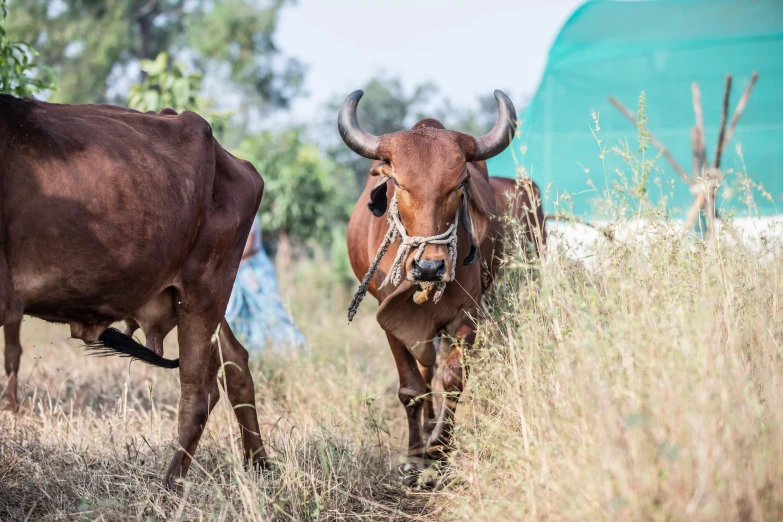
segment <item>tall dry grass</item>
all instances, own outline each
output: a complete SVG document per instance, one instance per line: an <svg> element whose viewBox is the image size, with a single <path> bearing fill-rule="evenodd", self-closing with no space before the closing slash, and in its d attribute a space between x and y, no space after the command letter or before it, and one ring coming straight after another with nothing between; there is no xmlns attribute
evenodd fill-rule
<svg viewBox="0 0 783 522"><path fill-rule="evenodd" d="M723 245L695 245L668 223L654 225L645 244L635 241L598 246L590 269L560 252L552 252L536 281L523 269L507 270L483 328L483 349L473 353L470 390L464 400L456 468L465 485L446 494L450 513L458 520L783 520L783 351L783 302L783 269L779 252L761 252Z"/></svg>
<svg viewBox="0 0 783 522"><path fill-rule="evenodd" d="M222 399L212 414L181 496L161 489L160 480L173 450L179 389L177 373L116 360L88 358L74 342L66 342L67 329L28 319L23 325L23 406L19 413L0 412L0 520L710 520L783 521L783 320L783 269L780 245L762 241L754 250L735 244L725 232L709 243L688 235L653 209L646 216L646 234L596 242L588 259L563 241L553 241L543 263L531 267L524 258L524 245L516 244L480 325L479 343L470 354L470 378L457 415L455 448L447 481L433 493L402 488L397 470L406 440L405 415L396 398L396 372L384 337L374 320L374 306L367 300L352 326L345 323L350 293L337 269L325 259L300 260L281 275L286 299L310 343L309 353L289 357L257 356L251 361L263 434L277 463L277 470L256 477L242 469L237 432L230 406ZM650 177L644 160L631 165L629 179ZM167 354L176 353L175 336L169 336Z"/></svg>
<svg viewBox="0 0 783 522"><path fill-rule="evenodd" d="M350 296L323 259L300 262L284 279L291 283L285 295L296 296L291 305L309 342L309 353L290 357L256 356L251 362L263 435L277 464L277 470L259 477L245 471L241 463L239 436L230 406L223 397L211 416L181 496L162 490L161 479L174 447L179 389L177 373L125 361L87 357L76 341L66 342L68 328L26 318L22 327L23 354L21 381L24 400L20 413L0 412L0 520L289 520L357 518L386 520L397 512L425 513L428 496L406 493L397 478L397 467L405 434L396 396L396 375L385 338L375 323L373 306L369 304L348 328L345 309ZM170 335L165 348L168 356L176 355L176 335Z"/></svg>
<svg viewBox="0 0 783 522"><path fill-rule="evenodd" d="M238 436L229 405L221 401L211 417L182 497L162 490L159 483L175 441L178 374L118 360L88 358L74 342L66 342L67 329L33 320L23 323L23 411L0 413L0 520L331 520L336 519L553 520L783 520L783 399L781 377L783 269L779 250L753 251L728 244L726 236L712 246L684 237L666 222L654 227L644 243L633 240L599 244L589 266L567 254L565 245L551 247L546 262L535 272L512 256L480 327L480 346L470 354L471 374L457 420L457 440L449 484L434 493L404 490L396 470L405 444L404 413L396 398L396 371L369 301L351 327L345 322L345 306L350 296L323 260L300 262L290 274L286 295L311 344L309 353L288 358L256 357L253 364L262 429L279 466L275 472L254 478L239 465ZM166 352L177 352L171 339Z"/></svg>

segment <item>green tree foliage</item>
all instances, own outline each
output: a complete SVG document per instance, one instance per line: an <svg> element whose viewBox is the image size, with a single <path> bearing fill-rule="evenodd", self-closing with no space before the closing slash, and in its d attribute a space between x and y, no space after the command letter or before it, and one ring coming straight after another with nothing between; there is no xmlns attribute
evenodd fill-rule
<svg viewBox="0 0 783 522"><path fill-rule="evenodd" d="M345 170L339 169L313 145L303 142L301 129L293 128L278 134L266 131L245 139L238 148L237 155L251 161L265 179L265 189L260 217L263 233L278 236L290 236L302 242L311 239L323 245L333 241L336 229L342 232L354 203L353 196L355 191L351 174Z"/></svg>
<svg viewBox="0 0 783 522"><path fill-rule="evenodd" d="M37 46L45 63L55 64L61 89L52 99L72 103L92 103L106 101L120 101L125 92L111 92L108 87L117 82L137 79L139 62L146 59L153 59L162 52L191 60L196 69L231 85L230 91L242 94L242 107L261 109L286 106L299 91L303 76L303 66L295 60L284 57L274 42L279 10L291 0L14 0L15 14L11 24L16 34L24 34Z"/></svg>
<svg viewBox="0 0 783 522"><path fill-rule="evenodd" d="M0 92L22 97L30 96L39 92L56 88L51 80L51 70L47 67L43 67L36 65L35 61L39 53L27 42L15 40L10 37L5 28L8 15L7 0L0 0Z"/></svg>
<svg viewBox="0 0 783 522"><path fill-rule="evenodd" d="M211 101L207 98L200 95L203 77L200 72L186 73L183 65L177 62L171 63L167 53L162 53L154 60L143 60L140 64L146 76L142 83L131 86L128 95L128 103L130 107L142 111L159 111L164 108L171 108L179 112L189 110L196 112L209 121L216 133L220 134L224 130L230 114L226 112L220 112L215 110Z"/></svg>

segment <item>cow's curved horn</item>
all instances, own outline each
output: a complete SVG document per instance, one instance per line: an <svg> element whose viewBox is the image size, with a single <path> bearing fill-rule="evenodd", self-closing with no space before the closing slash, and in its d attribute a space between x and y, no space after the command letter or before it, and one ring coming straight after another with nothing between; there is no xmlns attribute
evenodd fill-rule
<svg viewBox="0 0 783 522"><path fill-rule="evenodd" d="M476 151L471 160L476 161L488 159L501 153L510 143L516 129L516 111L514 106L510 99L500 90L495 90L494 95L497 101L498 107L498 117L492 129L489 133L475 139L476 147Z"/></svg>
<svg viewBox="0 0 783 522"><path fill-rule="evenodd" d="M359 101L364 94L362 90L356 90L345 99L340 108L338 116L338 128L340 135L347 146L356 153L370 159L383 159L378 156L378 151L380 138L369 133L364 130L359 123L357 113L357 109Z"/></svg>

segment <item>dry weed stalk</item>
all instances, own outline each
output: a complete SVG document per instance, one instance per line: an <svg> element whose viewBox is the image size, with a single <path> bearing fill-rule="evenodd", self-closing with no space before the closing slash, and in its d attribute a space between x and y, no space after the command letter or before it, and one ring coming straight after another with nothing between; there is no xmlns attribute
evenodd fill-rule
<svg viewBox="0 0 783 522"><path fill-rule="evenodd" d="M732 76L727 74L722 107L721 120L713 165L707 166L707 157L701 94L697 83L692 83L692 98L696 124L691 130L691 139L693 162L693 171L690 176L679 164L664 145L648 130L650 142L663 156L679 176L689 187L694 196L694 202L685 219L685 230L691 230L700 212L707 216L709 224L708 233L715 230L716 221L721 220L715 205L715 200L721 176L720 165L723 152L733 135L738 122L747 104L751 92L758 78L758 73L754 71L738 103L727 130L727 121L732 80ZM637 120L633 113L611 95L608 101L636 125ZM736 240L740 240L732 230Z"/></svg>

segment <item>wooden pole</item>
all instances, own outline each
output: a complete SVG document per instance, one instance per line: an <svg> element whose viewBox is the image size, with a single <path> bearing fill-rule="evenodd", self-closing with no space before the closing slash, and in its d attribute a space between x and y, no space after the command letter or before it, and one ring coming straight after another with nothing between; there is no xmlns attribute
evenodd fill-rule
<svg viewBox="0 0 783 522"><path fill-rule="evenodd" d="M718 183L720 176L720 164L724 146L726 142L725 137L729 106L730 95L732 84L732 77L729 73L726 78L722 108L721 120L714 161L711 169L708 171L706 193L706 197L704 201L704 212L709 222L707 233L714 237L715 227L715 222L718 216L715 201L717 194Z"/></svg>
<svg viewBox="0 0 783 522"><path fill-rule="evenodd" d="M685 222L685 230L691 229L702 207L709 220L709 232L714 232L716 221L720 219L715 204L722 155L726 145L730 142L739 121L746 107L751 92L758 78L758 73L754 71L740 99L730 122L727 127L729 99L732 83L732 75L727 75L723 101L722 116L714 161L712 166L706 173L707 165L706 142L700 89L697 83L692 83L692 96L696 126L691 129L693 172L694 178L689 177L659 140L647 128L651 144L659 150L681 178L692 188L698 183L695 178L702 176L706 177L706 187L694 195L694 202L687 215ZM635 115L611 95L608 100L635 125L639 125ZM732 229L735 239L740 240Z"/></svg>
<svg viewBox="0 0 783 522"><path fill-rule="evenodd" d="M694 176L702 176L706 163L706 144L704 123L700 89L697 83L693 81L692 86L692 99L696 124L695 133L692 130L692 144L694 160Z"/></svg>
<svg viewBox="0 0 783 522"><path fill-rule="evenodd" d="M703 158L702 153L704 149L702 148L703 144L703 136L697 126L693 126L691 130L692 160L693 175L695 179L701 176L703 168Z"/></svg>
<svg viewBox="0 0 783 522"><path fill-rule="evenodd" d="M732 76L727 74L724 94L721 119L715 157L713 165L713 169L717 172L720 167L720 163L724 145L726 143L725 139L729 105L729 101L732 83Z"/></svg>
<svg viewBox="0 0 783 522"><path fill-rule="evenodd" d="M737 124L746 107L751 92L758 78L758 72L754 71L747 86L740 99L734 113L723 141L724 146L731 140Z"/></svg>
<svg viewBox="0 0 783 522"><path fill-rule="evenodd" d="M684 228L686 231L691 229L693 227L701 209L704 204L705 200L704 192L700 192L699 194L695 196L694 203L691 207L689 211L685 221Z"/></svg>

